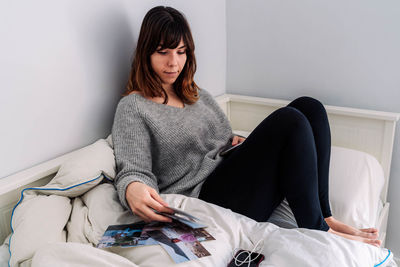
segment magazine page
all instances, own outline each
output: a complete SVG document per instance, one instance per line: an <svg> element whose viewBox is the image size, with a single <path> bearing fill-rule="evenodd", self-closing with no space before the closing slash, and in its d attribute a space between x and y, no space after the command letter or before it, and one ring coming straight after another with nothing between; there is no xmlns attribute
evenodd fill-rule
<svg viewBox="0 0 400 267"><path fill-rule="evenodd" d="M147 235L142 235L142 231L146 223L134 223L136 224L114 225L110 225L106 230L103 236L97 245L97 248L103 248L115 246L128 247L148 245L156 245L159 243Z"/></svg>
<svg viewBox="0 0 400 267"><path fill-rule="evenodd" d="M118 246L125 247L132 247L150 245L161 245L176 263L192 260L211 255L200 242L216 239L204 229L207 226L199 222L197 218L185 212L175 209L175 214L167 214L167 216L173 219L171 223L157 222L146 223L142 222L132 224L116 225L110 225L106 230L103 236L96 247L103 248Z"/></svg>
<svg viewBox="0 0 400 267"><path fill-rule="evenodd" d="M162 246L171 257L174 262L179 263L197 259L202 257L211 255L200 243L192 234L186 234L180 235L172 228L164 227L160 230L154 230L147 233Z"/></svg>

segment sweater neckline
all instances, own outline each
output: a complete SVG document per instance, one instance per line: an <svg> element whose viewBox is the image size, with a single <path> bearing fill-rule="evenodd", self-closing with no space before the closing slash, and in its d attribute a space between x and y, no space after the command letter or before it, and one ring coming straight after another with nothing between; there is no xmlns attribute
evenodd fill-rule
<svg viewBox="0 0 400 267"><path fill-rule="evenodd" d="M173 106L166 104L158 103L154 101L148 99L139 94L133 93L130 95L136 95L144 101L146 102L150 102L150 103L160 107L161 106L166 106L164 107L176 110L184 110L188 108L188 104L187 106L184 102L184 107L179 107Z"/></svg>

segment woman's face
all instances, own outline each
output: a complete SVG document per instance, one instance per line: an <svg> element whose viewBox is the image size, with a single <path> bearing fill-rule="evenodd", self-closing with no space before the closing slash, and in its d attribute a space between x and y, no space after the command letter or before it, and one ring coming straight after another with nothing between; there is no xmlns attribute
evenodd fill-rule
<svg viewBox="0 0 400 267"><path fill-rule="evenodd" d="M162 85L164 89L172 89L172 85L178 77L184 67L187 58L185 46L182 39L179 44L176 48L172 49L168 49L158 50L161 48L161 44L157 49L150 57L151 63L152 68L162 81Z"/></svg>

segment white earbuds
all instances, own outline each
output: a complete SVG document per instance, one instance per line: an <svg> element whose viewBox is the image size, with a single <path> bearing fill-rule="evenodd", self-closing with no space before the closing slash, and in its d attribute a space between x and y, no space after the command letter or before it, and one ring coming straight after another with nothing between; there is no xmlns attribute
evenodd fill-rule
<svg viewBox="0 0 400 267"><path fill-rule="evenodd" d="M247 267L250 267L251 262L261 256L261 254L259 254L254 258L252 260L251 255L252 253L261 251L264 246L264 239L260 239L255 245L251 251L244 250L236 255L235 255L239 249L235 249L233 252L233 259L235 260L235 264L236 266L240 266L246 263L247 263ZM247 254L247 257L243 260L239 260L239 256L243 254ZM262 242L261 245L262 245L259 249L258 247L260 243L261 242Z"/></svg>

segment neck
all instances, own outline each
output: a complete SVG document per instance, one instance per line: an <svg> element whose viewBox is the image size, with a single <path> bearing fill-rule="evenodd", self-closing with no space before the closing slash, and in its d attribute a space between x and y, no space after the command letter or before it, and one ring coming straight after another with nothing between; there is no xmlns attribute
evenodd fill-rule
<svg viewBox="0 0 400 267"><path fill-rule="evenodd" d="M168 96L173 95L173 96L177 94L175 92L172 85L163 85L163 89L165 90L168 95Z"/></svg>

